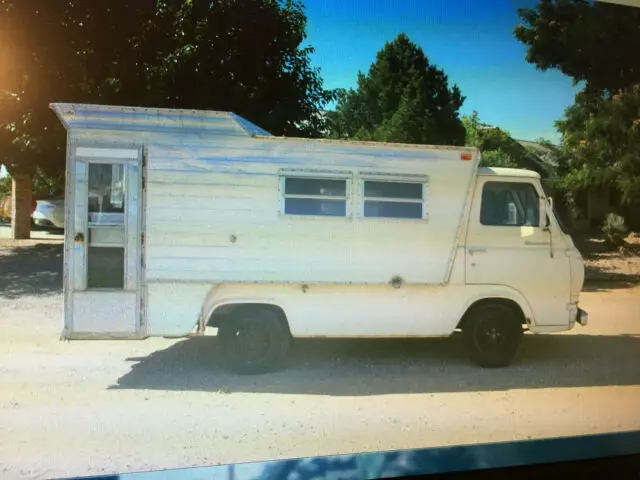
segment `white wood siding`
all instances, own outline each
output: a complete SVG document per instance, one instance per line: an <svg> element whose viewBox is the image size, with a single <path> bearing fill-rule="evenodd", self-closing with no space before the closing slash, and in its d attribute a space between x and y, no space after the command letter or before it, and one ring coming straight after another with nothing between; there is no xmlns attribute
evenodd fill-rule
<svg viewBox="0 0 640 480"><path fill-rule="evenodd" d="M347 149L342 145L242 138L212 142L184 142L180 145L152 143L149 147L146 213L146 276L147 280L220 282L387 283L397 274L409 283L440 283L444 281L471 176L474 162L462 162L458 151L382 148L354 146ZM357 207L352 218L304 218L280 215L279 173L280 168L315 168L429 175L427 206L429 220L388 220L359 218ZM356 202L360 200L359 189L353 188Z"/></svg>
<svg viewBox="0 0 640 480"><path fill-rule="evenodd" d="M146 279L165 281L311 283L387 283L397 274L407 282L438 284L445 280L469 185L475 172L476 161L460 161L460 150L415 148L274 139L167 132L139 132L104 130L78 130L74 142L86 146L148 146L147 185L145 208ZM359 215L360 190L354 184L355 206L352 218L280 216L279 174L280 169L316 169L425 175L429 177L427 200L428 220L363 219Z"/></svg>

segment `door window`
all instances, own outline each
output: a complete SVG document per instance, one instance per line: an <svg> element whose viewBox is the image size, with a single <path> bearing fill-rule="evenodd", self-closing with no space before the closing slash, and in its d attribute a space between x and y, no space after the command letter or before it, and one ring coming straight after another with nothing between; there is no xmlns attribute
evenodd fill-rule
<svg viewBox="0 0 640 480"><path fill-rule="evenodd" d="M87 289L123 289L125 282L125 212L125 164L110 164L88 163L88 230L87 269Z"/></svg>
<svg viewBox="0 0 640 480"><path fill-rule="evenodd" d="M483 188L481 204L480 221L482 225L491 226L512 226L516 227L527 226L538 226L540 217L539 204L539 196L533 184L524 182L486 182Z"/></svg>
<svg viewBox="0 0 640 480"><path fill-rule="evenodd" d="M125 186L124 164L104 164L90 163L88 172L89 176L88 182L89 194L88 203L89 225L124 225L124 208Z"/></svg>

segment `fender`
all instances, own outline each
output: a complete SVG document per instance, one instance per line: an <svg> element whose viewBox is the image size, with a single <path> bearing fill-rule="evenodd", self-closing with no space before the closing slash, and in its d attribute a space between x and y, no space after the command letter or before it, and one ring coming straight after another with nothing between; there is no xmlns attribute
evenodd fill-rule
<svg viewBox="0 0 640 480"><path fill-rule="evenodd" d="M198 319L198 331L203 333L206 328L207 323L215 311L219 308L227 305L256 303L272 305L282 309L286 314L286 310L281 303L277 301L273 298L268 296L242 295L237 295L237 288L227 285L217 285L209 290L203 302L200 315Z"/></svg>
<svg viewBox="0 0 640 480"><path fill-rule="evenodd" d="M523 313L527 324L535 327L535 318L531 306L525 296L518 290L512 287L504 285L465 285L469 295L466 302L460 312L459 319L462 319L464 315L472 305L478 301L492 298L512 300L519 306Z"/></svg>

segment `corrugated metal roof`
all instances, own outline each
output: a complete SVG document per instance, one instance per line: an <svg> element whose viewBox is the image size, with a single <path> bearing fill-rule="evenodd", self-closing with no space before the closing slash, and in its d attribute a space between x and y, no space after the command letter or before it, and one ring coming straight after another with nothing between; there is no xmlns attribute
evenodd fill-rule
<svg viewBox="0 0 640 480"><path fill-rule="evenodd" d="M156 108L63 103L54 103L49 105L67 129L94 129L151 131L156 132L165 131L233 136L271 136L270 133L236 114L230 112Z"/></svg>

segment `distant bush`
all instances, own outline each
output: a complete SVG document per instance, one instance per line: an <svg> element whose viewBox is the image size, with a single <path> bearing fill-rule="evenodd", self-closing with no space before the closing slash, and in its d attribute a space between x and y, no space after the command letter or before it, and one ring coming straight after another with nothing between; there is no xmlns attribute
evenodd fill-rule
<svg viewBox="0 0 640 480"><path fill-rule="evenodd" d="M517 162L508 154L499 148L498 150L491 150L482 152L480 166L487 167L519 168Z"/></svg>
<svg viewBox="0 0 640 480"><path fill-rule="evenodd" d="M0 197L3 197L11 194L11 187L12 189L11 181L11 177L7 176L0 178Z"/></svg>
<svg viewBox="0 0 640 480"><path fill-rule="evenodd" d="M606 242L613 247L619 247L624 245L626 237L628 233L628 229L622 216L613 213L609 213L606 218L601 231L604 233Z"/></svg>

